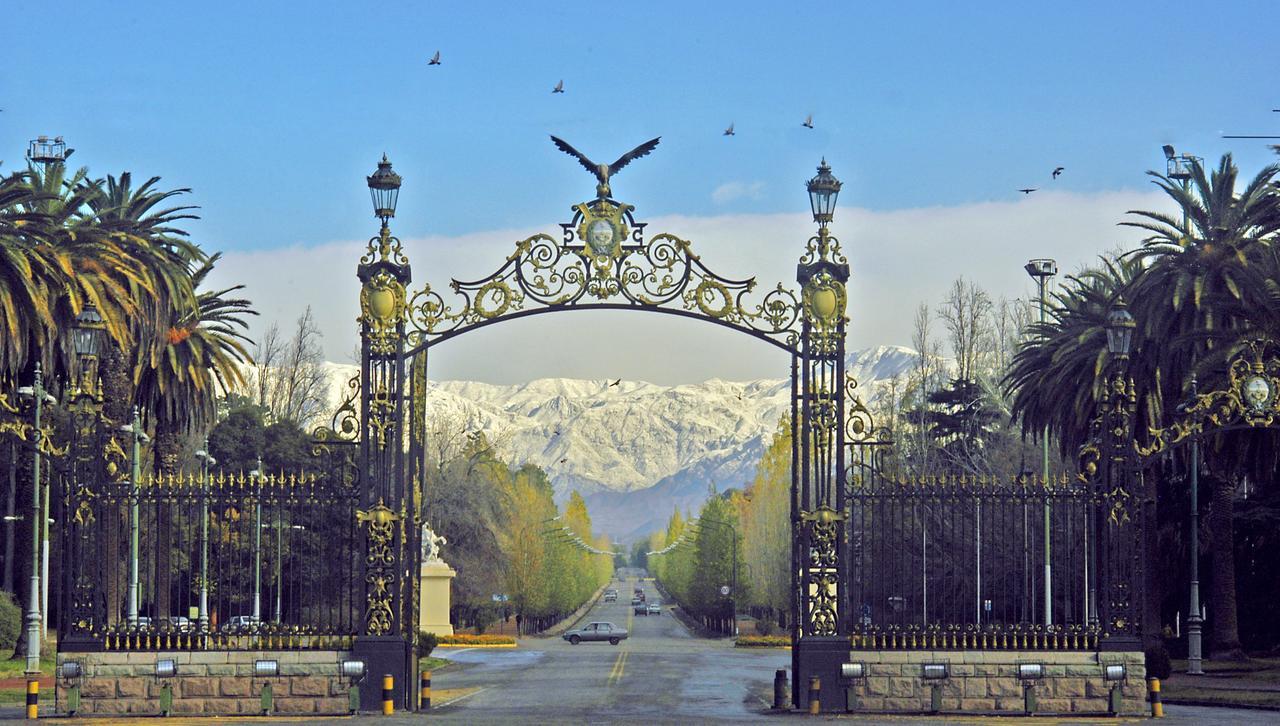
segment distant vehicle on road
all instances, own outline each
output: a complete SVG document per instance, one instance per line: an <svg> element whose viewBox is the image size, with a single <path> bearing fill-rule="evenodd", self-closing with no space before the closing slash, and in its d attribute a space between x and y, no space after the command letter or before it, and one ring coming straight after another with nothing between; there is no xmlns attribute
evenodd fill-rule
<svg viewBox="0 0 1280 726"><path fill-rule="evenodd" d="M656 602L652 602L647 605L648 614L660 615L661 613L660 603Z"/></svg>
<svg viewBox="0 0 1280 726"><path fill-rule="evenodd" d="M633 597L631 601L631 606L636 606L641 605L643 601L641 599L637 597Z"/></svg>
<svg viewBox="0 0 1280 726"><path fill-rule="evenodd" d="M616 602L618 595L618 591L615 589L608 589L604 594L604 602Z"/></svg>
<svg viewBox="0 0 1280 726"><path fill-rule="evenodd" d="M645 603L641 602L636 602L633 604L634 614L637 615L648 615L648 608Z"/></svg>
<svg viewBox="0 0 1280 726"><path fill-rule="evenodd" d="M629 636L627 630L607 622L592 622L582 628L566 631L562 637L573 645L586 641L607 641L613 645L617 645Z"/></svg>
<svg viewBox="0 0 1280 726"><path fill-rule="evenodd" d="M636 599L640 600L641 602L645 601L645 595L644 590L640 588L636 588L634 591L634 595Z"/></svg>

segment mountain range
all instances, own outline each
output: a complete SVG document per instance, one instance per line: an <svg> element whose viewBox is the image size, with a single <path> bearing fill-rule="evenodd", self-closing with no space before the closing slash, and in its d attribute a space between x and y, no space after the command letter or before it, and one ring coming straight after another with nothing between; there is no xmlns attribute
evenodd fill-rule
<svg viewBox="0 0 1280 726"><path fill-rule="evenodd" d="M507 386L465 381L431 381L428 388L427 413L453 430L483 431L504 459L515 465L533 463L547 471L558 501L564 501L574 489L584 496L596 530L607 533L616 541L630 542L664 526L674 509L695 511L710 494L733 487L742 488L753 480L757 463L789 408L789 379L736 382L713 379L701 383L666 386L644 382L550 378ZM895 345L853 351L846 360L847 371L859 381L861 394L868 405L877 398L888 378L909 372L918 353ZM329 363L332 404L336 406L347 380L359 370L354 366Z"/></svg>

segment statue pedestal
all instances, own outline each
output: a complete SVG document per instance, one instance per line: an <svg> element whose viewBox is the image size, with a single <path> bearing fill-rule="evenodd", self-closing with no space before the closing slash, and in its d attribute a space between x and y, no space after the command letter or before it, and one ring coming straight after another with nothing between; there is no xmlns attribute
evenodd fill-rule
<svg viewBox="0 0 1280 726"><path fill-rule="evenodd" d="M420 580L420 603L418 629L438 635L452 635L454 631L450 621L451 581L458 573L445 562L439 559L425 562L421 565Z"/></svg>

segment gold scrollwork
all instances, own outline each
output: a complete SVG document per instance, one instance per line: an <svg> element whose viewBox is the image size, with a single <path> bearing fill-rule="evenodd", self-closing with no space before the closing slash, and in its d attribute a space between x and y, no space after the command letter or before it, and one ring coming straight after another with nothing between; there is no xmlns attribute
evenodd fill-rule
<svg viewBox="0 0 1280 726"><path fill-rule="evenodd" d="M391 632L393 625L392 593L390 587L395 577L395 558L393 546L396 525L402 518L386 505L384 500L379 499L379 503L367 511L361 510L356 512L357 522L368 526L366 553L366 612L367 632L371 635L384 635Z"/></svg>
<svg viewBox="0 0 1280 726"><path fill-rule="evenodd" d="M1228 364L1227 384L1224 388L1197 395L1180 418L1164 428L1150 427L1151 444L1137 449L1144 457L1157 454L1193 436L1243 423L1252 428L1273 427L1280 418L1280 356L1276 355L1276 343L1265 338L1245 341L1243 348Z"/></svg>
<svg viewBox="0 0 1280 726"><path fill-rule="evenodd" d="M757 301L747 299L756 287L755 279L733 280L711 272L693 252L689 242L669 234L657 234L645 241L642 224L631 219L631 206L600 200L575 207L574 221L563 225L563 241L541 233L516 243L515 250L498 270L484 279L468 282L453 280L450 287L459 299L450 304L428 284L409 297L408 325L420 333L423 341L452 335L479 324L536 307L588 307L595 304L626 305L641 309L676 309L727 324L795 351L800 341L799 323L802 313L797 295L780 284ZM833 303L828 297L835 296L839 317L844 313L843 285L814 301L824 310ZM607 222L612 230L610 247L602 242L606 229L600 222ZM591 245L591 226L597 226L599 250ZM596 209L599 204L609 204L609 209Z"/></svg>
<svg viewBox="0 0 1280 726"><path fill-rule="evenodd" d="M811 278L803 288L804 309L806 318L815 329L822 331L834 330L843 320L846 307L846 295L845 286L828 272L824 271Z"/></svg>
<svg viewBox="0 0 1280 726"><path fill-rule="evenodd" d="M360 294L361 315L360 321L365 327L365 334L373 354L386 355L395 352L399 325L403 322L405 315L405 288L394 276L384 271L376 274L363 285Z"/></svg>

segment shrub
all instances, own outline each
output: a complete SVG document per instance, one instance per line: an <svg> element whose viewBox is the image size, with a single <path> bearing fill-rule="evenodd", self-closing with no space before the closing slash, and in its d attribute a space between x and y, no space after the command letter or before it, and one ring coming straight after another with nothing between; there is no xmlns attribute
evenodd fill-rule
<svg viewBox="0 0 1280 726"><path fill-rule="evenodd" d="M8 653L13 651L22 627L22 611L8 592L0 591L0 652Z"/></svg>
<svg viewBox="0 0 1280 726"><path fill-rule="evenodd" d="M775 629L775 625L771 617L766 615L765 617L756 619L755 622L755 628L758 634L762 636L767 636L772 635Z"/></svg>
<svg viewBox="0 0 1280 726"><path fill-rule="evenodd" d="M439 638L435 633L426 631L419 631L417 637L417 654L419 658L427 658L439 643Z"/></svg>
<svg viewBox="0 0 1280 726"><path fill-rule="evenodd" d="M738 638L735 644L738 647L783 647L791 645L791 640L789 636L775 635L759 635L755 636L742 636Z"/></svg>
<svg viewBox="0 0 1280 726"><path fill-rule="evenodd" d="M1145 651L1146 676L1165 680L1169 678L1172 672L1172 666L1170 656L1166 647L1162 643L1151 647Z"/></svg>
<svg viewBox="0 0 1280 726"><path fill-rule="evenodd" d="M455 634L451 635L439 636L437 644L442 646L459 645L472 646L483 645L515 645L515 639L509 636L486 634Z"/></svg>

